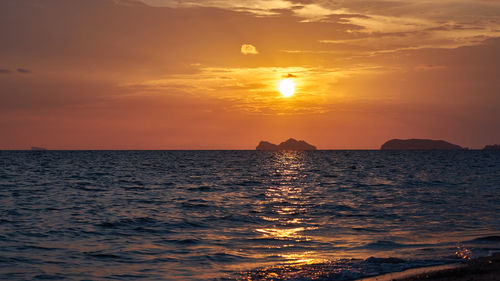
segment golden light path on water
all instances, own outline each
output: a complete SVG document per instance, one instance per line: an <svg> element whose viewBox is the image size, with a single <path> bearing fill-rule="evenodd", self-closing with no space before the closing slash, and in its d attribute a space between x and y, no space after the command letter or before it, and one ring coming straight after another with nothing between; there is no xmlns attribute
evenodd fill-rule
<svg viewBox="0 0 500 281"><path fill-rule="evenodd" d="M280 262L260 267L248 272L243 272L238 280L292 280L306 276L313 279L323 276L326 271L332 273L336 270L329 267L334 260L333 258L304 245L309 243L320 242L318 237L311 236L308 232L318 229L312 221L311 213L315 213L310 209L315 207L309 199L311 186L306 184L305 171L309 170L304 152L290 151L275 153L267 168L276 179L267 188L262 205L272 206L272 212L260 218L272 223L271 227L255 228L254 232L262 239L270 240L276 242L268 245L269 252L279 253Z"/></svg>
<svg viewBox="0 0 500 281"><path fill-rule="evenodd" d="M301 172L305 169L305 165L302 153L294 151L285 151L278 154L273 164L274 172L280 176L280 181L273 185L269 186L266 192L266 200L274 202L273 209L273 216L269 216L263 217L263 219L276 222L275 226L270 228L258 228L254 230L260 234L262 238L288 241L289 244L280 247L287 248L291 248L300 242L313 240L303 232L306 230L312 230L318 227L306 226L305 219L302 215L309 213L307 209L311 207L303 196L304 190L304 186L298 184L302 175ZM317 263L325 261L324 259L319 259L317 253L313 251L296 251L291 250L279 255L290 264L306 264Z"/></svg>

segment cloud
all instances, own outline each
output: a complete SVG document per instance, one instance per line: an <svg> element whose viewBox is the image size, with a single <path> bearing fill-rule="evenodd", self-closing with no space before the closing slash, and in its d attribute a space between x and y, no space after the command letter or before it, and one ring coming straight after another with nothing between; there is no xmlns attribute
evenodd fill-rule
<svg viewBox="0 0 500 281"><path fill-rule="evenodd" d="M256 47L250 44L243 44L241 47L241 53L245 55L251 54L255 55L259 53L256 48Z"/></svg>
<svg viewBox="0 0 500 281"><path fill-rule="evenodd" d="M371 15L367 15L367 17L353 17L346 19L349 23L360 26L365 28L365 32L369 33L378 32L384 33L399 32L405 32L422 30L427 28L431 28L435 26L435 22L423 18L407 17L404 18L393 16Z"/></svg>
<svg viewBox="0 0 500 281"><path fill-rule="evenodd" d="M21 74L27 74L31 73L31 71L27 69L21 68L17 68L16 71ZM15 72L8 69L0 69L0 74L9 74Z"/></svg>
<svg viewBox="0 0 500 281"><path fill-rule="evenodd" d="M362 16L360 15L354 14L350 11L342 8L338 9L332 9L326 8L317 4L307 4L300 7L294 10L295 15L302 18L307 19L302 21L304 22L319 21L327 19L328 16L336 15L342 18L357 16Z"/></svg>
<svg viewBox="0 0 500 281"><path fill-rule="evenodd" d="M290 73L286 74L288 75L283 75L282 78L295 78L298 76Z"/></svg>
<svg viewBox="0 0 500 281"><path fill-rule="evenodd" d="M177 0L140 0L146 4L155 7L169 7L173 8L192 7L209 7L226 9L236 11L242 11L251 13L260 16L277 15L276 10L290 9L294 4L286 0L254 0L252 1L244 0L185 0L181 1Z"/></svg>
<svg viewBox="0 0 500 281"><path fill-rule="evenodd" d="M443 65L424 64L423 64L415 67L415 70L425 70L423 71L432 70L444 69L447 67Z"/></svg>

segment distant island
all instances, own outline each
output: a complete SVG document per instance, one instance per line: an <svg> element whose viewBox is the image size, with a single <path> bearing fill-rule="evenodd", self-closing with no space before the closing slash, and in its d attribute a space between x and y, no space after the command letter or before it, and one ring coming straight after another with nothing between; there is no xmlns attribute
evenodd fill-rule
<svg viewBox="0 0 500 281"><path fill-rule="evenodd" d="M482 149L485 150L500 150L500 144L496 144L492 145L487 145Z"/></svg>
<svg viewBox="0 0 500 281"><path fill-rule="evenodd" d="M314 146L302 140L297 141L297 140L296 140L292 138L280 143L279 145L273 144L269 142L265 141L261 141L257 147L256 146L256 150L263 151L277 151L286 150L305 151L314 150L318 149Z"/></svg>
<svg viewBox="0 0 500 281"><path fill-rule="evenodd" d="M388 141L381 146L381 150L465 150L461 146L454 144L441 140L417 139L409 139L405 140L397 139L393 139Z"/></svg>
<svg viewBox="0 0 500 281"><path fill-rule="evenodd" d="M36 151L44 151L48 149L41 147L31 147L31 149L29 150Z"/></svg>

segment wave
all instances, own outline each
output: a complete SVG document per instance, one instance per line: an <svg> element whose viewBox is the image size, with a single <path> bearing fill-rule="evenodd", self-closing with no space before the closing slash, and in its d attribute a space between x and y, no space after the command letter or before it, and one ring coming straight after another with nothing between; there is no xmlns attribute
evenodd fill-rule
<svg viewBox="0 0 500 281"><path fill-rule="evenodd" d="M393 257L383 258L370 257L366 259L342 259L319 263L299 265L283 265L271 267L258 268L253 270L241 272L228 277L217 279L218 280L260 280L264 281L309 280L330 280L343 281L352 280L389 273L402 271L413 268L441 265L452 263L457 261L437 260L407 260Z"/></svg>
<svg viewBox="0 0 500 281"><path fill-rule="evenodd" d="M147 226L156 225L160 222L150 217L141 217L137 218L125 218L117 220L111 221L106 221L99 224L98 226L105 228L110 228L134 226Z"/></svg>
<svg viewBox="0 0 500 281"><path fill-rule="evenodd" d="M493 235L491 236L487 236L476 238L469 241L478 242L500 242L500 236Z"/></svg>
<svg viewBox="0 0 500 281"><path fill-rule="evenodd" d="M384 250L394 249L412 247L418 247L425 246L422 244L417 245L413 244L407 244L399 243L392 241L383 240L379 240L379 241L368 243L360 247L361 248L369 249Z"/></svg>

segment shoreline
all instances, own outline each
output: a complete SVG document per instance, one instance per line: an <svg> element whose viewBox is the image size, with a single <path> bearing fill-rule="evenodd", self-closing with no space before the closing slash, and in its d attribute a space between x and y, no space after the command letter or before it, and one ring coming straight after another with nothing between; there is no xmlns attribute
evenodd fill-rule
<svg viewBox="0 0 500 281"><path fill-rule="evenodd" d="M366 278L358 279L355 281L453 281L500 281L500 253L496 253L491 256L473 259L464 263L458 263L436 266L425 267L409 269L399 272L394 272Z"/></svg>

